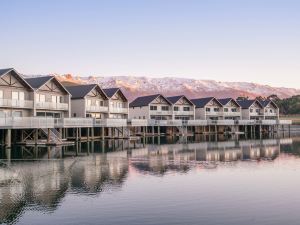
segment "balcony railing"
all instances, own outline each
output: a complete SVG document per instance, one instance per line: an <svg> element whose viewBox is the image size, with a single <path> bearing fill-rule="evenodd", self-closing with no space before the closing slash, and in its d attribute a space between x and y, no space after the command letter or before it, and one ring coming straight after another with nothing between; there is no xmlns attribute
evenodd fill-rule
<svg viewBox="0 0 300 225"><path fill-rule="evenodd" d="M229 116L233 117L234 115L234 117L243 115L240 113L242 112L232 112L228 111L230 112L223 112L224 117L225 116Z"/></svg>
<svg viewBox="0 0 300 225"><path fill-rule="evenodd" d="M188 120L187 123L187 125L194 126L205 126L209 123L208 122L207 120Z"/></svg>
<svg viewBox="0 0 300 225"><path fill-rule="evenodd" d="M172 111L175 113L173 114L177 116L178 115L194 115L194 111Z"/></svg>
<svg viewBox="0 0 300 225"><path fill-rule="evenodd" d="M234 125L235 123L235 121L233 120L208 120L208 124L211 125Z"/></svg>
<svg viewBox="0 0 300 225"><path fill-rule="evenodd" d="M109 111L111 112L109 113L117 113L128 114L128 108L124 108L110 107Z"/></svg>
<svg viewBox="0 0 300 225"><path fill-rule="evenodd" d="M223 114L223 112L219 111L220 112L210 111L206 111L206 115L209 116L222 116Z"/></svg>
<svg viewBox="0 0 300 225"><path fill-rule="evenodd" d="M68 110L68 108L69 108L67 103L63 103L47 102L36 102L35 105L37 109L43 109L60 110Z"/></svg>
<svg viewBox="0 0 300 225"><path fill-rule="evenodd" d="M21 108L33 108L33 101L27 100L8 99L0 99L0 107L4 107Z"/></svg>
<svg viewBox="0 0 300 225"><path fill-rule="evenodd" d="M107 112L108 114L108 107L106 106L99 106L87 105L86 107L86 111L95 112Z"/></svg>
<svg viewBox="0 0 300 225"><path fill-rule="evenodd" d="M4 118L0 118L0 127L5 128L50 128L54 128L54 120L53 118L45 117L2 117Z"/></svg>
<svg viewBox="0 0 300 225"><path fill-rule="evenodd" d="M127 126L127 119L95 119L94 122L94 126L99 127L123 127Z"/></svg>
<svg viewBox="0 0 300 225"><path fill-rule="evenodd" d="M172 111L162 111L154 110L150 110L150 115L172 115Z"/></svg>

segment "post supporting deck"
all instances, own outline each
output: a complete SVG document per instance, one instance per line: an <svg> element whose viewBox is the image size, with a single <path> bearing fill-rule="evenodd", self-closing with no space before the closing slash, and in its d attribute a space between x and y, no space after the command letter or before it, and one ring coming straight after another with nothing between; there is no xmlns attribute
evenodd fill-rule
<svg viewBox="0 0 300 225"><path fill-rule="evenodd" d="M11 129L7 129L5 133L5 144L6 148L11 148Z"/></svg>

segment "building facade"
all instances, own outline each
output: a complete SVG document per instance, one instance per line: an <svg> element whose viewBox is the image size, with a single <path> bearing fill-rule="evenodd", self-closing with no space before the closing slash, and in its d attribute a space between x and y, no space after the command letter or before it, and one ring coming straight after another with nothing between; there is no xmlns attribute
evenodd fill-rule
<svg viewBox="0 0 300 225"><path fill-rule="evenodd" d="M129 104L127 99L124 94L121 90L120 88L108 88L106 89L102 89L105 94L108 98L108 107L109 111L108 118L124 119L128 119L129 109Z"/></svg>
<svg viewBox="0 0 300 225"><path fill-rule="evenodd" d="M178 96L175 96L167 97L167 100L172 103L172 109L173 113L172 118L174 120L194 120L195 118L195 106L186 96L182 95Z"/></svg>
<svg viewBox="0 0 300 225"><path fill-rule="evenodd" d="M208 97L206 98L202 98L192 99L191 101L195 106L195 119L206 120L222 120L223 118L223 106L216 98L212 97Z"/></svg>

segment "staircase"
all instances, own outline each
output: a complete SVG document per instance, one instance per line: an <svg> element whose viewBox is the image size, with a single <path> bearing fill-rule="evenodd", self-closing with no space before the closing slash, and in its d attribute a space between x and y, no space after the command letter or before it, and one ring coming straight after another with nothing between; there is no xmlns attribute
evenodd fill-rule
<svg viewBox="0 0 300 225"><path fill-rule="evenodd" d="M49 133L50 137L49 140L50 138L50 143L62 144L63 142L61 138L60 137L59 138L60 134L55 128L51 128ZM45 129L41 129L46 136L48 137L48 129L47 129L43 128Z"/></svg>
<svg viewBox="0 0 300 225"><path fill-rule="evenodd" d="M129 128L125 127L123 128L125 129L119 128L117 126L116 130L118 130L121 134L123 137L130 137L130 133ZM124 135L123 133L124 130Z"/></svg>

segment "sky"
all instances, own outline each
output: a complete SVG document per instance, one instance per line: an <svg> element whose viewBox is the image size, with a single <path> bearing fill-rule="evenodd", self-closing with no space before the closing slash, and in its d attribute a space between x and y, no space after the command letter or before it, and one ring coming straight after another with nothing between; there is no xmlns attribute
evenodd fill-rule
<svg viewBox="0 0 300 225"><path fill-rule="evenodd" d="M109 0L105 1L97 0L53 0L49 1L31 0L0 0L0 26L1 30L0 41L0 68L12 67L24 74L44 74L55 73L64 74L69 73L82 76L114 76L119 75L161 77L176 77L217 80L222 81L241 81L252 82L277 86L300 88L300 0L205 0Z"/></svg>

